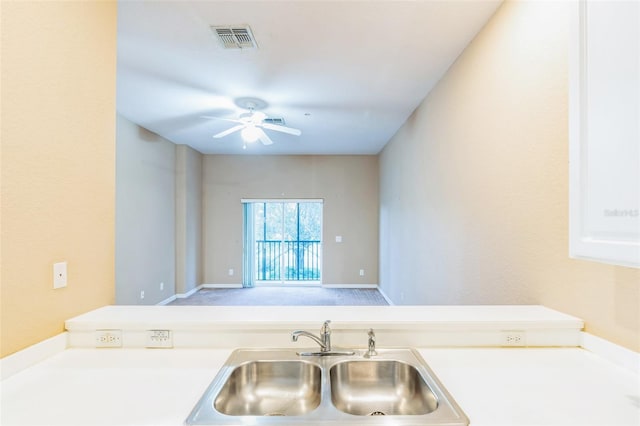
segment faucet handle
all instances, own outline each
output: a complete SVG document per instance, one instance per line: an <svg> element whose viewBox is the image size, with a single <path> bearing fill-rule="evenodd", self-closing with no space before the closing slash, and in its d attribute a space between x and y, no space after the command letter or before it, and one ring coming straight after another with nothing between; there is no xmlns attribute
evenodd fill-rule
<svg viewBox="0 0 640 426"><path fill-rule="evenodd" d="M375 334L373 329L371 328L368 332L368 349L367 351L364 355L365 358L370 358L377 355L378 354L376 350L376 339Z"/></svg>
<svg viewBox="0 0 640 426"><path fill-rule="evenodd" d="M324 321L323 325L320 330L321 334L330 334L331 332L330 326L328 325L332 322L329 320L325 320L327 321Z"/></svg>

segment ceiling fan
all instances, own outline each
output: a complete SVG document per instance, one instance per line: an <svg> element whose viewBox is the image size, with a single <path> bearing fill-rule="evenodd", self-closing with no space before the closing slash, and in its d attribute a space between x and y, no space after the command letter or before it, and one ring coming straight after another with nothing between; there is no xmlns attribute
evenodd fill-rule
<svg viewBox="0 0 640 426"><path fill-rule="evenodd" d="M281 132L292 135L300 136L302 132L298 129L293 128L273 123L265 122L267 115L260 111L254 111L259 108L267 105L263 102L261 103L251 100L244 102L235 102L249 111L241 114L238 119L232 119L210 116L202 116L206 118L227 121L238 123L237 125L214 135L213 138L221 138L241 130L241 135L244 142L251 143L259 140L265 145L271 145L273 142L263 129L271 130Z"/></svg>

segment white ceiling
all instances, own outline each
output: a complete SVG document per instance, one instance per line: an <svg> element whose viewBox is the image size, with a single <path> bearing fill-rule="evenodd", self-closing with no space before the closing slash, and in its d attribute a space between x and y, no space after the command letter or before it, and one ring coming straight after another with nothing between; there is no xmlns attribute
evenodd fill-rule
<svg viewBox="0 0 640 426"><path fill-rule="evenodd" d="M118 7L117 110L126 118L178 144L186 144L203 153L234 154L376 154L383 148L495 11L503 0L325 1L247 1L120 1ZM203 114L235 119L241 111L234 104L234 98L257 97L267 102L266 115L285 118L287 126L303 130L299 137L266 130L275 143L269 147L251 143L244 152L239 132L221 139L213 139L212 135L233 126L231 122L203 119ZM227 25L250 25L258 46L256 50L224 50L209 27Z"/></svg>

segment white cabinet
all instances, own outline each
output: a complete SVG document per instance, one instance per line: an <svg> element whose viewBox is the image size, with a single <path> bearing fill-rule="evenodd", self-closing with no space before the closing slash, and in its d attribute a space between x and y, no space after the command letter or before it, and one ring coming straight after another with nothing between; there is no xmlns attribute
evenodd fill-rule
<svg viewBox="0 0 640 426"><path fill-rule="evenodd" d="M570 164L570 257L629 266L640 267L640 1L599 1L579 1L574 3L570 53L569 114Z"/></svg>

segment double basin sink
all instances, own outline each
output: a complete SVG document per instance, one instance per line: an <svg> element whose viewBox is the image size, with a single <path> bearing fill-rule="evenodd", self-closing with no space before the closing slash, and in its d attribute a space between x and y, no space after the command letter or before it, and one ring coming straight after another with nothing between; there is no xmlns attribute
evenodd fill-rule
<svg viewBox="0 0 640 426"><path fill-rule="evenodd" d="M186 420L186 425L278 425L317 424L426 425L467 426L469 421L460 408L417 352L410 348L378 349L376 355L366 359L362 354L330 356L299 356L293 349L239 349L233 352Z"/></svg>

